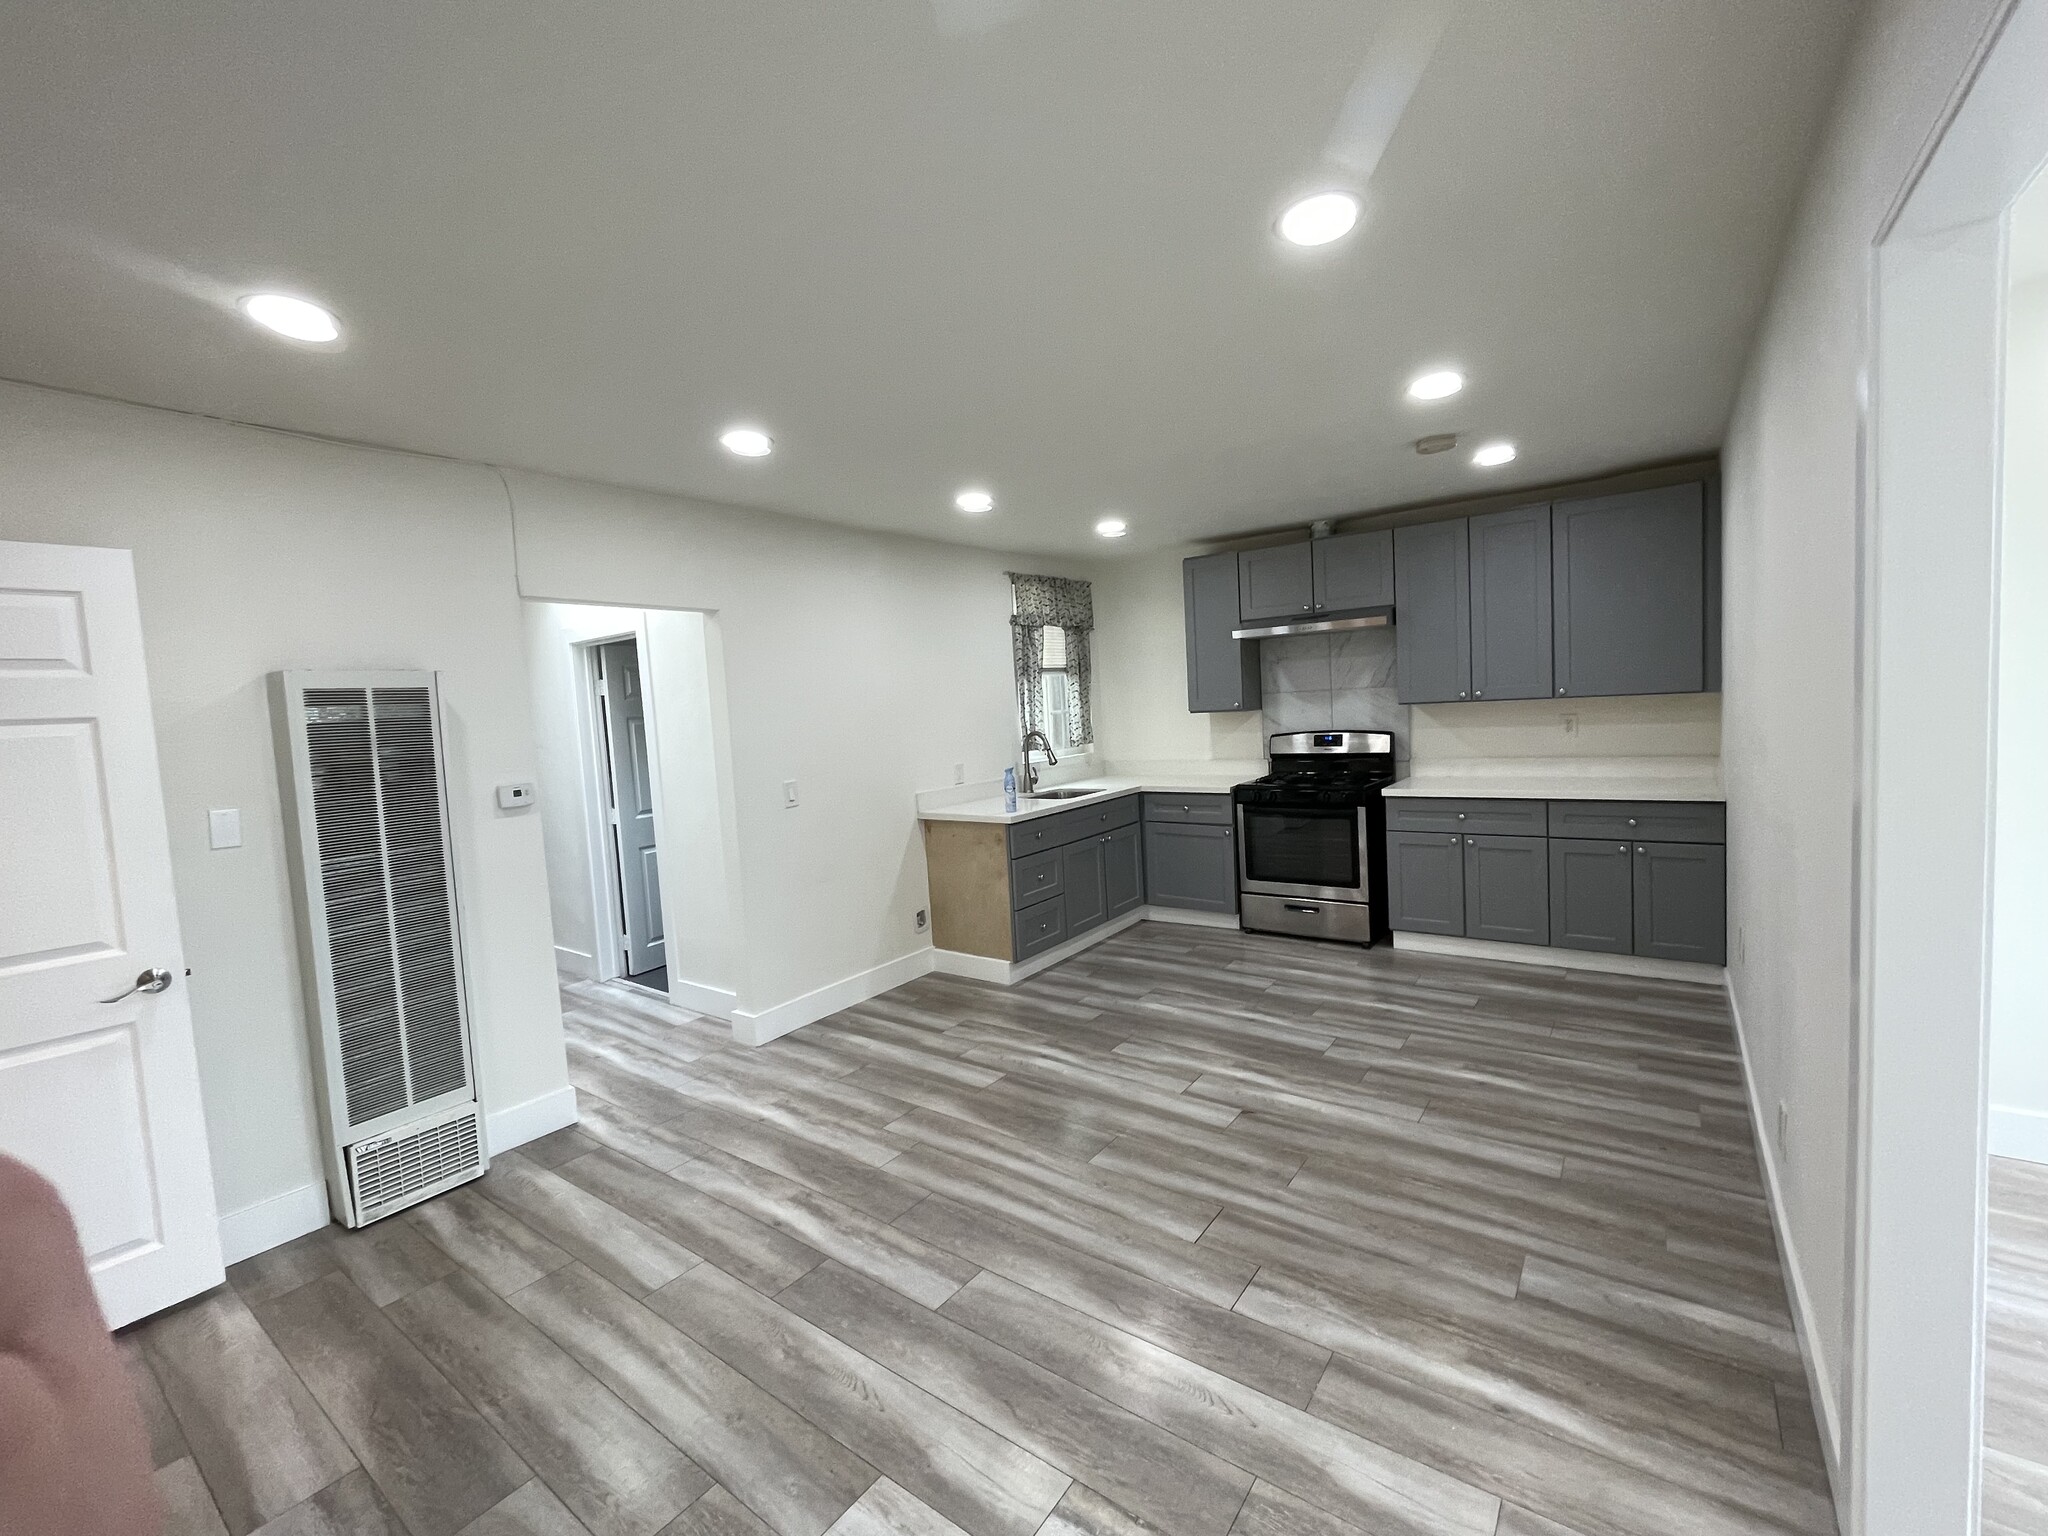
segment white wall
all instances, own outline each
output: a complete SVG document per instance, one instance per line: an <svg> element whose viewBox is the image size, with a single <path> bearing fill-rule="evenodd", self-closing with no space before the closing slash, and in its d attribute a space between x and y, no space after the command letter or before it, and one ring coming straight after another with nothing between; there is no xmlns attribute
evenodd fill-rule
<svg viewBox="0 0 2048 1536"><path fill-rule="evenodd" d="M2014 286L2008 314L2002 544L1990 1058L1990 1149L1995 1154L2048 1162L2048 951L2041 939L2048 934L2048 796L2042 793L2043 764L2048 764L2048 558L2048 275ZM2048 200L2048 181L2034 186L2028 197Z"/></svg>
<svg viewBox="0 0 2048 1536"><path fill-rule="evenodd" d="M1959 82L1998 0L1876 0L1860 25L1745 374L1724 447L1724 631L1723 760L1729 793L1731 986L1766 1133L1781 1101L1789 1112L1784 1145L1768 1144L1796 1305L1815 1369L1824 1432L1838 1453L1848 1269L1853 1108L1851 843L1859 761L1855 697L1857 521L1869 250Z"/></svg>
<svg viewBox="0 0 2048 1536"><path fill-rule="evenodd" d="M465 937L481 1086L489 1111L541 1100L567 1086L551 959L540 822L531 811L498 811L493 786L536 774L506 496L491 470L332 444L0 383L0 538L134 550L180 913L190 966L194 1024L220 1208L230 1215L322 1180L265 677L276 668L341 666L439 669L444 681L454 858L468 925ZM207 849L207 809L241 807L245 846L218 852Z"/></svg>

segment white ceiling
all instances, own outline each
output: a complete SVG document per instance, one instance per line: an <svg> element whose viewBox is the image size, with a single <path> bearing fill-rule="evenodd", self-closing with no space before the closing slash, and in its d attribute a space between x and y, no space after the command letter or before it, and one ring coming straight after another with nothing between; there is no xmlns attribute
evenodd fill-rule
<svg viewBox="0 0 2048 1536"><path fill-rule="evenodd" d="M1016 549L1102 553L1583 474L1715 448L1854 9L1848 0L1258 0L706 0L504 4L502 0L3 0L0 59L0 375L272 425ZM1315 252L1280 247L1270 223L1291 194L1369 173L1367 218L1347 241ZM270 286L317 296L342 316L344 348L307 351L257 333L232 310L237 295ZM1522 444L1508 470L1475 471L1466 452L1419 459L1409 441L1442 429ZM1466 395L1427 409L1402 400L1405 379L1439 362L1469 371ZM745 419L775 433L774 457L745 464L714 446L719 429ZM962 484L990 486L1000 508L977 522L950 510ZM1109 510L1131 518L1132 538L1106 547L1088 531Z"/></svg>

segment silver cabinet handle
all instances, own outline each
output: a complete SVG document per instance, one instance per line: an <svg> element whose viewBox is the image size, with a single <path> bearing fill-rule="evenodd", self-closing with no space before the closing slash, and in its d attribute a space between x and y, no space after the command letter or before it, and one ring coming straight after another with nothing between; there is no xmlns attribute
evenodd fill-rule
<svg viewBox="0 0 2048 1536"><path fill-rule="evenodd" d="M1563 686L1557 688L1556 693L1561 696L1565 694L1566 690Z"/></svg>
<svg viewBox="0 0 2048 1536"><path fill-rule="evenodd" d="M1467 691L1461 691L1459 695L1461 699L1468 697Z"/></svg>
<svg viewBox="0 0 2048 1536"><path fill-rule="evenodd" d="M1475 690L1473 692L1473 697L1483 697L1483 690Z"/></svg>
<svg viewBox="0 0 2048 1536"><path fill-rule="evenodd" d="M1636 853L1639 855L1644 855L1646 850L1641 846L1636 847Z"/></svg>
<svg viewBox="0 0 2048 1536"><path fill-rule="evenodd" d="M1456 813L1457 819L1463 820L1467 818L1467 813Z"/></svg>
<svg viewBox="0 0 2048 1536"><path fill-rule="evenodd" d="M175 978L168 968L154 967L145 970L138 974L134 985L113 997L99 1000L102 1005L120 1002L137 993L159 994L168 989Z"/></svg>
<svg viewBox="0 0 2048 1536"><path fill-rule="evenodd" d="M1626 821L1629 826L1634 827L1638 825L1638 822L1636 818L1630 818Z"/></svg>
<svg viewBox="0 0 2048 1536"><path fill-rule="evenodd" d="M1625 844L1619 846L1618 851L1626 853L1628 852L1628 848Z"/></svg>

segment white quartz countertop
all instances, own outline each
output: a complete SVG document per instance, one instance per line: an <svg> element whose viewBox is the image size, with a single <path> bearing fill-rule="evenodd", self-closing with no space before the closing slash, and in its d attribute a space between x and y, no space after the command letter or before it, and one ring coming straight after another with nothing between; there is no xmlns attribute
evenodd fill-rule
<svg viewBox="0 0 2048 1536"><path fill-rule="evenodd" d="M1599 759L1591 758L1430 763L1382 791L1386 796L1416 798L1483 798L1549 800L1677 801L1720 802L1726 798L1718 760L1692 758Z"/></svg>
<svg viewBox="0 0 2048 1536"><path fill-rule="evenodd" d="M1121 795L1149 792L1167 794L1227 794L1234 785L1258 776L1256 769L1236 768L1223 773L1199 768L1152 771L1142 776L1104 775L1048 786L1062 790L1086 790L1087 795L1038 800L1030 799L1020 790L1017 810L1009 811L1001 794L974 793L974 797L948 801L948 791L918 795L916 812L921 820L1013 824L1096 803Z"/></svg>

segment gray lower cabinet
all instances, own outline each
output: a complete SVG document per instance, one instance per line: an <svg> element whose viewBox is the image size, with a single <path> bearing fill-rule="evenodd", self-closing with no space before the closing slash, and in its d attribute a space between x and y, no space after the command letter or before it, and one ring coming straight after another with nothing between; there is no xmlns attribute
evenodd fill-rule
<svg viewBox="0 0 2048 1536"><path fill-rule="evenodd" d="M1311 541L1313 600L1317 612L1340 612L1385 606L1394 603L1393 541L1391 531L1379 530L1330 536Z"/></svg>
<svg viewBox="0 0 2048 1536"><path fill-rule="evenodd" d="M1061 861L1061 886L1067 938L1076 937L1104 921L1108 914L1104 853L1105 840L1108 833L1071 844L1059 850Z"/></svg>
<svg viewBox="0 0 2048 1536"><path fill-rule="evenodd" d="M1184 610L1189 712L1229 712L1257 710L1261 702L1261 679L1258 642L1233 639L1233 630L1239 626L1239 556L1228 552L1184 560Z"/></svg>
<svg viewBox="0 0 2048 1536"><path fill-rule="evenodd" d="M1470 585L1468 571L1468 520L1461 518L1394 529L1395 579L1395 633L1398 699L1405 703L1454 702L1469 699L1472 673Z"/></svg>
<svg viewBox="0 0 2048 1536"><path fill-rule="evenodd" d="M1016 911L1013 916L1013 958L1017 961L1027 960L1061 943L1068 937L1063 898L1056 896Z"/></svg>
<svg viewBox="0 0 2048 1536"><path fill-rule="evenodd" d="M1552 838L1548 843L1550 871L1550 944L1559 947L1617 954L1633 953L1634 939L1633 851L1630 843L1598 839Z"/></svg>
<svg viewBox="0 0 2048 1536"><path fill-rule="evenodd" d="M1695 843L1644 843L1635 845L1633 883L1634 915L1634 954L1722 965L1726 959L1725 846Z"/></svg>
<svg viewBox="0 0 2048 1536"><path fill-rule="evenodd" d="M1234 829L1227 825L1147 820L1144 824L1143 866L1148 898L1153 905L1227 914L1237 913L1237 868Z"/></svg>
<svg viewBox="0 0 2048 1536"><path fill-rule="evenodd" d="M1546 698L1552 691L1552 569L1550 504L1544 503L1473 517L1468 522L1471 642L1471 691L1473 700Z"/></svg>
<svg viewBox="0 0 2048 1536"><path fill-rule="evenodd" d="M1471 938L1525 944L1547 944L1550 938L1548 844L1545 837L1507 836L1467 836L1464 840L1464 935Z"/></svg>
<svg viewBox="0 0 2048 1536"><path fill-rule="evenodd" d="M1244 622L1268 621L1312 614L1315 603L1313 564L1309 542L1296 542L1241 552L1235 556L1239 580L1239 615Z"/></svg>
<svg viewBox="0 0 2048 1536"><path fill-rule="evenodd" d="M1465 935L1465 838L1455 833L1388 831L1387 838L1389 925L1398 930L1456 936Z"/></svg>
<svg viewBox="0 0 2048 1536"><path fill-rule="evenodd" d="M1120 828L1101 840L1107 918L1115 918L1142 905L1146 901L1141 831L1137 825Z"/></svg>
<svg viewBox="0 0 2048 1536"><path fill-rule="evenodd" d="M1705 689L1707 666L1707 529L1704 485L1692 483L1618 495L1554 503L1552 519L1554 696L1587 696L1693 692Z"/></svg>

